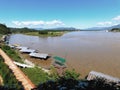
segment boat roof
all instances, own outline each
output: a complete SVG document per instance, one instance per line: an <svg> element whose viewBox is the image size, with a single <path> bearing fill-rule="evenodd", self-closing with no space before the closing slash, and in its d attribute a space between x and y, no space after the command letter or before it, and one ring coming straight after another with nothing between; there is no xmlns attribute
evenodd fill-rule
<svg viewBox="0 0 120 90"><path fill-rule="evenodd" d="M19 46L15 48L19 49L28 49L28 47L21 46Z"/></svg>
<svg viewBox="0 0 120 90"><path fill-rule="evenodd" d="M14 61L13 63L21 67L25 67L23 68L27 67L28 68L32 68L34 67L26 64L24 64L17 62Z"/></svg>
<svg viewBox="0 0 120 90"><path fill-rule="evenodd" d="M64 58L57 56L52 57L57 61L62 62L60 63L65 63L66 61Z"/></svg>
<svg viewBox="0 0 120 90"><path fill-rule="evenodd" d="M22 48L20 51L20 52L31 53L31 52L35 52L37 50L31 49Z"/></svg>
<svg viewBox="0 0 120 90"><path fill-rule="evenodd" d="M46 59L48 56L48 54L43 53L39 53L31 52L33 53L28 54L33 57L42 58Z"/></svg>
<svg viewBox="0 0 120 90"><path fill-rule="evenodd" d="M99 78L102 77L100 78L104 78L110 81L120 82L120 78L113 77L109 75L101 73L101 72L92 71L88 74L91 75L93 75Z"/></svg>

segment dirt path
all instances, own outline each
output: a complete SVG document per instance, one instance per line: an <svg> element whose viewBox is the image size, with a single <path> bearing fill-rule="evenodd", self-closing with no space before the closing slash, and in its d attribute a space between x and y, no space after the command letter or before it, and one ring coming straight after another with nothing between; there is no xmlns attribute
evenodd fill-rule
<svg viewBox="0 0 120 90"><path fill-rule="evenodd" d="M35 88L35 86L27 76L13 63L13 59L12 61L9 56L2 50L0 48L0 54L3 58L5 62L9 67L9 69L11 69L15 76L17 80L21 82L25 90L30 90L34 88Z"/></svg>

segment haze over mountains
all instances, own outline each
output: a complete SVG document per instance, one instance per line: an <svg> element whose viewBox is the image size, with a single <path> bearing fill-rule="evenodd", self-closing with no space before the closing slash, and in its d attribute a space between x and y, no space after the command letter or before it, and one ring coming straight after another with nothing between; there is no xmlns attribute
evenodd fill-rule
<svg viewBox="0 0 120 90"><path fill-rule="evenodd" d="M94 27L86 29L83 30L110 30L114 28L120 28L120 24L119 24L117 25L116 25L108 27Z"/></svg>
<svg viewBox="0 0 120 90"><path fill-rule="evenodd" d="M50 30L52 29L53 30L110 30L114 28L120 28L120 24L119 24L117 25L116 25L108 27L95 27L84 29L79 29L72 27L62 27L54 28L50 28ZM46 30L42 28L41 28L36 28L36 30ZM49 29L49 28L47 29L48 31Z"/></svg>
<svg viewBox="0 0 120 90"><path fill-rule="evenodd" d="M94 27L83 29L80 28L78 29L74 27L63 27L49 28L30 28L28 29L41 30L72 30L70 31L75 30L73 31L77 30L81 30L85 31L90 30L88 31L93 31L106 30L110 30L114 28L120 28L120 24L116 25L108 27ZM18 29L16 28L10 28L13 29ZM26 27L25 26L25 28L26 28Z"/></svg>
<svg viewBox="0 0 120 90"><path fill-rule="evenodd" d="M58 27L56 28L34 28L32 29L39 30L79 30L73 27Z"/></svg>

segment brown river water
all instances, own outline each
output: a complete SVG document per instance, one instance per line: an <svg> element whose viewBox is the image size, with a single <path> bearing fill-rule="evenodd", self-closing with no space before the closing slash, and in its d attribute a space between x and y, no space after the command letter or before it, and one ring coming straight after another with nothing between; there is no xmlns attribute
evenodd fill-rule
<svg viewBox="0 0 120 90"><path fill-rule="evenodd" d="M73 68L82 75L82 77L87 75L91 70L93 70L107 74L120 78L120 33L116 33L100 31L82 31L78 32L73 32L67 33L62 36L58 37L45 37L31 36L19 34L14 34L10 36L9 44L19 44L23 46L29 47L33 49L37 49L39 52L43 53L47 53L53 56L57 56L56 55L61 57L66 58L67 62L66 62L69 69L73 69Z"/></svg>

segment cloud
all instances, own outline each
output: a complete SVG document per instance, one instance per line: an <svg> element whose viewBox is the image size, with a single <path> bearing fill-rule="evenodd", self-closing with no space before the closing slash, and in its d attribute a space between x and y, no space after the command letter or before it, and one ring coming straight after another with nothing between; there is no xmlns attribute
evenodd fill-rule
<svg viewBox="0 0 120 90"><path fill-rule="evenodd" d="M112 22L108 21L104 22L98 22L97 25L104 26L112 25Z"/></svg>
<svg viewBox="0 0 120 90"><path fill-rule="evenodd" d="M119 21L120 21L120 15L118 16L113 18L112 20Z"/></svg>
<svg viewBox="0 0 120 90"><path fill-rule="evenodd" d="M108 26L112 26L120 24L120 15L117 16L113 18L112 17L110 21L100 22L99 22L95 25L100 26L104 26L102 27L106 26L104 27Z"/></svg>
<svg viewBox="0 0 120 90"><path fill-rule="evenodd" d="M20 27L24 26L25 27L30 27L41 26L48 27L53 26L51 27L56 26L61 26L65 25L62 21L58 20L47 21L43 21L42 20L38 21L12 21L13 24Z"/></svg>

